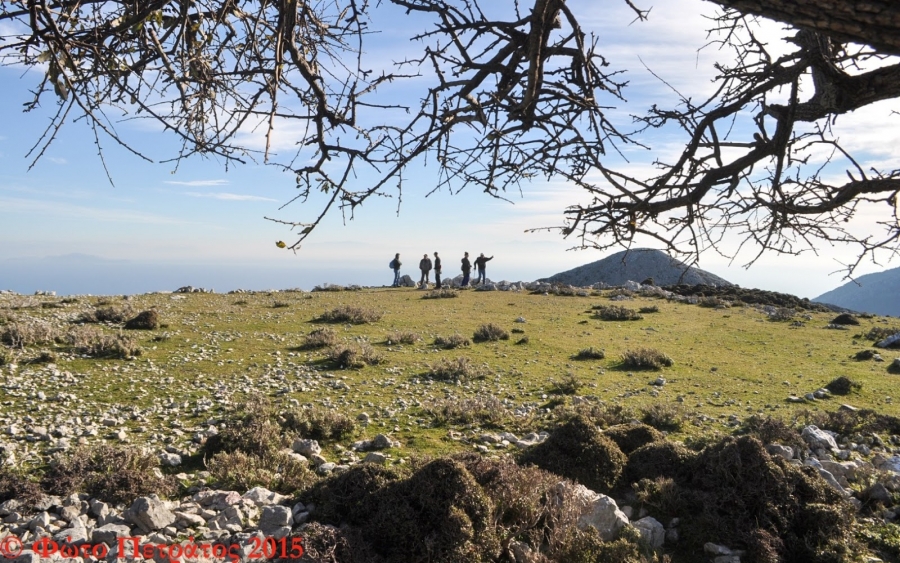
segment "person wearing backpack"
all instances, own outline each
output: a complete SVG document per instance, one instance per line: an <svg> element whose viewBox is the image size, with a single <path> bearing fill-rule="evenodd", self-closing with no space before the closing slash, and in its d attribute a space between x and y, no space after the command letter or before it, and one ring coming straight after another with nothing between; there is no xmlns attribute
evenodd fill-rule
<svg viewBox="0 0 900 563"><path fill-rule="evenodd" d="M434 267L436 283L436 289L442 289L441 272L442 268L441 261L440 257L438 256L438 252L434 252Z"/></svg>
<svg viewBox="0 0 900 563"><path fill-rule="evenodd" d="M394 259L390 261L389 266L394 272L394 279L392 287L400 287L400 268L401 266L400 255L401 254L397 253Z"/></svg>

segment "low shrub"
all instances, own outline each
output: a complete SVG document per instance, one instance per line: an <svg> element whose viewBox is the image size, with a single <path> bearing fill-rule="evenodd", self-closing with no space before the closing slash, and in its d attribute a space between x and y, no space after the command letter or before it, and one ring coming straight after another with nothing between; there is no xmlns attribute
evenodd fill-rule
<svg viewBox="0 0 900 563"><path fill-rule="evenodd" d="M635 449L628 454L628 459L623 476L628 484L634 484L644 480L670 479L675 478L682 479L686 477L697 454L681 444L662 439L649 442Z"/></svg>
<svg viewBox="0 0 900 563"><path fill-rule="evenodd" d="M642 314L648 314L657 313L660 311L658 306L654 305L653 306L649 306L641 307L639 308L638 312Z"/></svg>
<svg viewBox="0 0 900 563"><path fill-rule="evenodd" d="M297 434L301 437L321 441L340 441L353 436L357 430L357 423L353 418L336 410L322 407L303 407L288 411L283 416L282 428L286 431Z"/></svg>
<svg viewBox="0 0 900 563"><path fill-rule="evenodd" d="M317 320L321 322L336 323L364 324L376 322L382 318L382 313L369 309L347 306L341 306L326 312L321 315Z"/></svg>
<svg viewBox="0 0 900 563"><path fill-rule="evenodd" d="M326 283L321 285L317 285L311 290L314 292L339 292L344 291L348 288L338 284L334 284Z"/></svg>
<svg viewBox="0 0 900 563"><path fill-rule="evenodd" d="M454 290L449 288L444 288L440 289L437 289L426 293L422 295L422 299L436 299L451 298L455 298L459 297L459 291Z"/></svg>
<svg viewBox="0 0 900 563"><path fill-rule="evenodd" d="M593 347L589 347L581 350L571 357L576 360L597 360L605 358L605 353L602 349L598 349Z"/></svg>
<svg viewBox="0 0 900 563"><path fill-rule="evenodd" d="M77 318L76 322L85 323L109 323L118 324L123 323L133 316L133 309L131 305L127 304L120 306L108 305L110 306L98 304L94 309L83 313Z"/></svg>
<svg viewBox="0 0 900 563"><path fill-rule="evenodd" d="M517 345L524 345L529 343L530 341L529 337L526 335L521 338L514 343Z"/></svg>
<svg viewBox="0 0 900 563"><path fill-rule="evenodd" d="M876 354L875 350L868 349L859 351L854 355L854 359L858 361L865 361L873 359Z"/></svg>
<svg viewBox="0 0 900 563"><path fill-rule="evenodd" d="M738 433L752 435L766 445L775 443L794 447L799 449L807 447L805 442L797 431L782 420L777 418L755 414L743 419L741 427Z"/></svg>
<svg viewBox="0 0 900 563"><path fill-rule="evenodd" d="M317 481L316 475L307 467L308 463L299 461L286 453L270 451L261 456L250 454L238 450L231 452L220 452L212 456L206 463L210 476L219 488L230 490L247 490L258 486L287 495L293 495L307 489Z"/></svg>
<svg viewBox="0 0 900 563"><path fill-rule="evenodd" d="M630 423L612 426L604 430L603 434L613 440L626 455L629 455L637 449L650 443L658 442L664 440L664 435L652 426L638 423Z"/></svg>
<svg viewBox="0 0 900 563"><path fill-rule="evenodd" d="M113 333L108 333L96 327L77 327L67 333L67 341L76 353L97 358L123 359L141 355L141 350L134 338L121 332Z"/></svg>
<svg viewBox="0 0 900 563"><path fill-rule="evenodd" d="M796 315L796 311L792 308L784 307L779 307L768 313L769 320L776 322L783 322L792 321Z"/></svg>
<svg viewBox="0 0 900 563"><path fill-rule="evenodd" d="M282 435L281 428L275 421L275 409L267 398L260 396L255 396L238 405L226 419L226 426L217 434L209 437L201 449L205 458L221 452L230 453L240 451L256 457L266 457L289 445L287 439Z"/></svg>
<svg viewBox="0 0 900 563"><path fill-rule="evenodd" d="M524 450L519 459L520 465L533 464L545 470L573 480L584 485L595 492L606 494L615 486L627 462L627 458L612 439L603 435L591 421L584 417L576 415L561 425L543 442Z"/></svg>
<svg viewBox="0 0 900 563"><path fill-rule="evenodd" d="M806 426L811 424L823 429L835 432L841 435L848 436L854 434L883 433L900 435L900 418L890 415L880 414L870 409L860 409L856 411L840 410L829 412L804 410L797 414Z"/></svg>
<svg viewBox="0 0 900 563"><path fill-rule="evenodd" d="M154 330L159 328L159 316L156 310L147 310L139 313L139 314L125 322L124 328L131 330Z"/></svg>
<svg viewBox="0 0 900 563"><path fill-rule="evenodd" d="M830 392L836 395L846 395L853 391L859 391L862 387L862 385L844 376L839 376L824 387Z"/></svg>
<svg viewBox="0 0 900 563"><path fill-rule="evenodd" d="M39 352L37 356L27 359L24 363L29 364L42 364L53 363L57 361L57 358L52 352L45 350Z"/></svg>
<svg viewBox="0 0 900 563"><path fill-rule="evenodd" d="M621 366L626 369L643 370L658 370L664 367L671 367L674 363L672 359L665 354L654 349L646 348L641 348L634 350L629 350L622 354L622 362Z"/></svg>
<svg viewBox="0 0 900 563"><path fill-rule="evenodd" d="M860 323L858 319L853 315L849 313L843 313L835 317L831 322L831 324L842 325L859 325Z"/></svg>
<svg viewBox="0 0 900 563"><path fill-rule="evenodd" d="M288 308L290 307L290 303L285 301L277 301L277 300L272 303L271 307L274 308Z"/></svg>
<svg viewBox="0 0 900 563"><path fill-rule="evenodd" d="M477 395L471 398L453 399L440 399L425 405L423 409L432 418L434 426L477 424L484 427L503 428L512 416L501 400L492 395Z"/></svg>
<svg viewBox="0 0 900 563"><path fill-rule="evenodd" d="M642 416L641 420L646 424L659 430L668 431L677 431L681 429L684 419L684 412L680 407L670 403L654 403L641 409Z"/></svg>
<svg viewBox="0 0 900 563"><path fill-rule="evenodd" d="M22 349L30 346L51 344L62 337L62 332L54 325L46 321L35 319L14 321L3 326L2 330L0 330L0 342L14 348Z"/></svg>
<svg viewBox="0 0 900 563"><path fill-rule="evenodd" d="M520 328L514 328L510 330L511 334L524 334L525 332L525 330Z"/></svg>
<svg viewBox="0 0 900 563"><path fill-rule="evenodd" d="M79 448L51 463L42 480L42 488L50 494L64 496L77 492L84 492L95 498L114 504L129 503L138 497L156 494L162 497L170 497L177 492L175 480L170 476L162 476L158 471L159 461L155 455L134 447L102 445Z"/></svg>
<svg viewBox="0 0 900 563"><path fill-rule="evenodd" d="M403 344L410 345L414 344L422 338L417 333L410 331L393 331L386 339L386 344L391 345Z"/></svg>
<svg viewBox="0 0 900 563"><path fill-rule="evenodd" d="M471 340L457 333L446 337L439 336L435 338L434 343L437 346L444 349L453 349L461 347L468 347Z"/></svg>
<svg viewBox="0 0 900 563"><path fill-rule="evenodd" d="M23 471L10 465L2 464L0 467L0 503L13 499L17 500L26 506L29 506L42 497L43 493L39 484Z"/></svg>
<svg viewBox="0 0 900 563"><path fill-rule="evenodd" d="M863 335L866 340L879 341L900 332L900 327L873 327Z"/></svg>
<svg viewBox="0 0 900 563"><path fill-rule="evenodd" d="M501 327L492 323L488 323L480 326L475 332L472 339L476 342L496 341L509 339L509 333Z"/></svg>
<svg viewBox="0 0 900 563"><path fill-rule="evenodd" d="M636 310L620 306L610 305L598 305L591 308L594 310L594 317L606 321L627 321L640 320L643 318Z"/></svg>
<svg viewBox="0 0 900 563"><path fill-rule="evenodd" d="M458 357L454 359L442 358L438 363L430 366L426 376L434 380L450 382L464 382L483 378L485 374L484 370L465 357Z"/></svg>
<svg viewBox="0 0 900 563"><path fill-rule="evenodd" d="M302 349L316 349L334 346L340 341L336 331L332 328L328 327L322 327L314 330L304 336L304 340L300 347Z"/></svg>
<svg viewBox="0 0 900 563"><path fill-rule="evenodd" d="M583 402L573 407L574 413L585 417L596 425L601 428L606 428L624 424L629 424L636 421L636 416L633 410L627 407L618 404L594 403Z"/></svg>
<svg viewBox="0 0 900 563"><path fill-rule="evenodd" d="M357 344L337 344L328 349L325 357L339 368L344 369L360 369L370 365L376 365L382 361L382 358L369 343L361 343Z"/></svg>
<svg viewBox="0 0 900 563"><path fill-rule="evenodd" d="M575 395L584 385L573 373L569 373L559 381L551 380L551 386L550 391L552 394L563 395Z"/></svg>
<svg viewBox="0 0 900 563"><path fill-rule="evenodd" d="M731 304L728 302L719 298L710 296L711 297L704 296L698 297L697 304L698 306L706 308L729 308Z"/></svg>

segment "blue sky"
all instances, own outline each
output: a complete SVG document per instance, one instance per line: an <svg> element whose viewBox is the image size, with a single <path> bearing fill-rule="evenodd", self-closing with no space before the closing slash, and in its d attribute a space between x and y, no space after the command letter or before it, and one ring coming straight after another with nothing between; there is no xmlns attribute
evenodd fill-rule
<svg viewBox="0 0 900 563"><path fill-rule="evenodd" d="M107 180L91 131L82 123L69 123L40 161L30 170L26 153L38 139L54 106L26 114L20 111L37 79L36 74L0 67L0 252L0 288L28 292L41 289L72 293L129 293L194 285L218 289L310 287L323 282L373 284L389 283L391 275L386 262L400 251L411 274L422 253L440 251L451 274L463 251L496 256L487 273L494 279L531 280L605 257L597 251L567 251L574 243L553 232L525 233L530 228L560 225L564 207L585 198L578 190L561 183L537 182L510 196L512 204L492 199L474 190L426 195L434 185L433 167L411 169L399 217L394 200L370 200L346 224L335 213L296 254L276 248L275 240L293 241L286 227L263 220L264 216L307 221L318 209L294 203L280 212L278 208L295 194L294 176L263 164L229 165L219 160L197 158L178 165L148 163L117 148L109 138L100 140L114 186ZM607 2L601 10L587 0L569 3L601 40L603 54L618 68L628 68L627 101L616 114L625 122L628 112L641 113L651 104L674 105L671 91L643 68L644 63L682 93L699 97L710 91L715 50L697 51L706 42L704 14L712 14L715 5L697 0L671 0L654 4L649 22L636 22L623 2ZM830 247L798 257L766 256L748 270L741 267L752 255L741 255L733 263L711 252L703 255L699 266L736 283L813 297L843 283L839 274L828 276L853 257L851 249ZM897 162L900 156L900 126L890 111L900 109L893 101L841 118L845 142L877 162ZM373 63L384 66L417 48L404 37L427 26L426 21L386 12L380 21L385 31L366 51ZM122 121L117 129L158 161L174 153L171 138L145 125ZM642 139L658 152L631 151L632 167L647 166L654 156L669 154L679 146L676 139L662 134ZM276 151L288 152L292 146L289 128L277 135ZM416 99L414 80L387 93ZM862 266L860 274L898 266L897 261ZM774 24L766 33L774 41L783 34ZM44 259L68 255L66 261ZM874 216L860 218L861 227Z"/></svg>

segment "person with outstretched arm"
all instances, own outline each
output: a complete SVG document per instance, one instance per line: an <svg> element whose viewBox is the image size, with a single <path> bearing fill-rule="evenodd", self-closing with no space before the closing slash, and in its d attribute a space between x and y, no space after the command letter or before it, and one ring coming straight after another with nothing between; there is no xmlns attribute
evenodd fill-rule
<svg viewBox="0 0 900 563"><path fill-rule="evenodd" d="M486 282L486 262L492 260L493 256L489 257L485 257L482 252L479 257L475 261L475 266L477 271L478 279L478 283L482 284Z"/></svg>

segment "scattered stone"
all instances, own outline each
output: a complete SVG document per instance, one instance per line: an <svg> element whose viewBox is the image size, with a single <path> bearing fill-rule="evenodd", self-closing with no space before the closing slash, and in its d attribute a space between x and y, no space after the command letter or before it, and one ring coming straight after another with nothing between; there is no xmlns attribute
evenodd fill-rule
<svg viewBox="0 0 900 563"><path fill-rule="evenodd" d="M166 504L155 495L147 497L141 497L135 500L129 508L122 515L125 520L136 525L143 531L147 533L159 530L175 522L176 518L175 514L167 508Z"/></svg>
<svg viewBox="0 0 900 563"><path fill-rule="evenodd" d="M801 436L810 446L814 450L819 448L823 448L832 451L837 451L838 447L834 437L832 434L813 425L810 425L803 428L801 432Z"/></svg>
<svg viewBox="0 0 900 563"><path fill-rule="evenodd" d="M657 549L661 548L665 540L666 531L663 525L652 517L648 516L631 523L638 530L642 537L653 549Z"/></svg>
<svg viewBox="0 0 900 563"><path fill-rule="evenodd" d="M596 529L603 540L608 541L615 539L622 528L629 523L628 518L618 507L615 501L610 497L595 492L579 484L573 484L562 482L555 487L559 496L568 493L574 495L580 515L576 525L581 529L585 529L590 526Z"/></svg>
<svg viewBox="0 0 900 563"><path fill-rule="evenodd" d="M309 457L313 455L317 455L321 453L321 447L316 440L308 439L302 439L298 438L293 442L292 447L293 451L302 455Z"/></svg>

